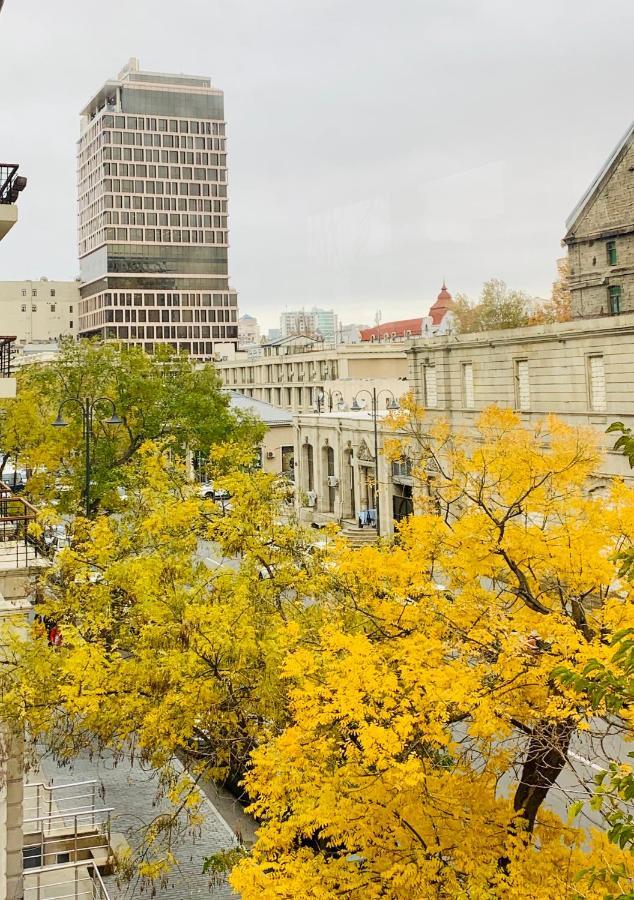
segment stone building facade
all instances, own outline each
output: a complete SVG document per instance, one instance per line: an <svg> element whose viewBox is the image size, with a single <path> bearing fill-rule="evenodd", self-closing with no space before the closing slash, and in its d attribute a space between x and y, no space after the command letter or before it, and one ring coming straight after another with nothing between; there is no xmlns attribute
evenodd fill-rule
<svg viewBox="0 0 634 900"><path fill-rule="evenodd" d="M581 318L634 312L634 122L615 149L566 222L567 233L563 239L568 248L573 317Z"/></svg>
<svg viewBox="0 0 634 900"><path fill-rule="evenodd" d="M294 417L296 433L296 500L302 520L316 524L336 523L356 529L360 517L370 512L374 514L372 524L375 524L377 509L381 536L394 533L394 522L413 512L412 492L413 479L386 459L382 452L386 439L393 440L396 432L385 422L387 412L380 410L377 417L377 449L374 442L374 422L370 411L363 410L358 412L349 411L302 414ZM369 536L375 533L371 525L365 532Z"/></svg>
<svg viewBox="0 0 634 900"><path fill-rule="evenodd" d="M294 412L312 411L323 394L326 407L336 407L341 401L350 406L355 393L367 386L365 379L376 379L398 396L407 390L408 363L404 347L367 343L348 345L327 345L307 339L304 347L300 345L301 338L292 338L258 348L258 355L243 354L216 363L217 370L225 386L254 398Z"/></svg>
<svg viewBox="0 0 634 900"><path fill-rule="evenodd" d="M425 407L431 420L441 418L458 427L470 427L483 409L493 404L516 409L529 427L546 414L553 413L573 426L588 426L595 430L605 454L597 476L633 476L622 454L613 452L614 435L604 434L609 424L618 420L634 427L634 319L613 316L588 323L578 321L464 335L455 335L413 342L409 347L410 381L418 402Z"/></svg>

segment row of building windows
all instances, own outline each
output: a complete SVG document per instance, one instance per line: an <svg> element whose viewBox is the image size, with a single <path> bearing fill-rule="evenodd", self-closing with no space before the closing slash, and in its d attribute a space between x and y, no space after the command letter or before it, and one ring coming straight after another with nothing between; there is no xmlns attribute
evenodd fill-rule
<svg viewBox="0 0 634 900"><path fill-rule="evenodd" d="M56 303L51 303L49 306L49 310L52 314L56 312ZM26 313L28 310L28 304L21 304L21 312ZM31 312L36 313L38 310L38 304L31 304ZM69 305L68 311L71 313L73 312L73 305Z"/></svg>
<svg viewBox="0 0 634 900"><path fill-rule="evenodd" d="M155 147L174 148L203 151L214 152L214 139L206 137L189 137L178 139L171 136L147 133L142 134L138 132L104 131L102 137L103 146L113 145L118 146Z"/></svg>
<svg viewBox="0 0 634 900"><path fill-rule="evenodd" d="M336 360L321 360L310 364L298 363L279 363L254 366L248 365L237 367L228 367L221 370L221 376L227 385L276 383L288 381L295 381L336 380L338 376L338 365Z"/></svg>
<svg viewBox="0 0 634 900"><path fill-rule="evenodd" d="M119 325L117 326L110 326L103 330L104 336L109 339L118 338L137 340L159 340L208 338L215 339L233 339L237 337L235 326L220 326L156 325Z"/></svg>
<svg viewBox="0 0 634 900"><path fill-rule="evenodd" d="M237 388L244 396L254 397L277 406L295 410L314 411L317 398L322 395L324 390L323 386L307 386L305 387L283 387L251 388Z"/></svg>
<svg viewBox="0 0 634 900"><path fill-rule="evenodd" d="M167 226L186 227L222 228L226 227L227 217L222 215L173 213L157 213L148 212L108 211L104 214L104 221L106 225L114 224L114 225L159 226L163 227ZM153 202L145 209L154 209ZM153 198L145 198L146 200L153 201Z"/></svg>
<svg viewBox="0 0 634 900"><path fill-rule="evenodd" d="M166 153L163 160L159 160L159 153L154 156L146 155L147 163L103 163L103 173L104 177L147 178L157 178L157 169L165 168L159 162L169 163L169 157ZM195 154L188 166L185 162L181 169L172 167L173 174L169 176L173 178L179 178L205 180L205 168L209 166L218 167L224 167L224 157L219 160L219 154L211 153ZM192 168L195 164L195 167L192 175ZM145 152L150 155L150 150Z"/></svg>
<svg viewBox="0 0 634 900"><path fill-rule="evenodd" d="M589 409L598 412L606 412L606 386L603 354L591 354L586 357L586 378ZM513 363L514 369L514 400L515 408L520 411L531 411L531 388L529 359L515 359ZM422 375L422 385L424 406L431 409L439 407L439 398L436 366L432 364L424 364ZM472 362L462 362L461 367L461 396L463 409L476 409L476 394L474 382L474 368Z"/></svg>
<svg viewBox="0 0 634 900"><path fill-rule="evenodd" d="M196 183L205 181L216 182L226 180L225 171L217 168L187 167L161 165L153 166L136 167L146 169L148 173L140 178L182 180ZM133 180L129 178L107 178L103 180L104 192L147 194L180 194L184 192L179 187L175 189L173 183L171 188L166 187L163 191L163 185L155 181ZM186 193L192 193L191 186Z"/></svg>
<svg viewBox="0 0 634 900"><path fill-rule="evenodd" d="M197 310L203 308L225 308L227 313L231 310L232 316L224 316L224 321L237 321L237 294L203 294L129 293L115 293L100 294L80 301L80 317L97 310L113 307L160 307L191 308ZM209 321L216 321L215 317L209 317ZM223 317L219 316L218 321L223 321ZM201 318L200 321L207 321L207 318Z"/></svg>
<svg viewBox="0 0 634 900"><path fill-rule="evenodd" d="M165 229L115 228L107 227L105 231L105 239L109 241L142 242L157 243L210 244L217 244L226 245L228 241L228 231L204 231L174 229L174 230Z"/></svg>
<svg viewBox="0 0 634 900"><path fill-rule="evenodd" d="M88 172L95 171L101 164L105 165L107 161L135 163L164 163L169 162L188 165L200 165L209 152L217 151L197 151L155 150L114 146L108 146L103 148L95 159L86 164L86 168L82 167L79 173L80 182L84 181ZM219 162L220 167L226 167L226 154L220 153Z"/></svg>
<svg viewBox="0 0 634 900"><path fill-rule="evenodd" d="M225 309L181 309L177 308L167 309L148 308L148 310L131 308L106 308L101 321L106 323L115 322L137 322L141 323L150 322L200 323L237 322L237 315L235 310Z"/></svg>
<svg viewBox="0 0 634 900"><path fill-rule="evenodd" d="M162 195L163 193L167 195L185 197L226 197L226 185L192 182L157 182L150 193ZM148 198L137 195L143 192L135 191L134 192L121 192L115 195L109 194L104 194L104 208L143 209L143 201ZM121 193L125 194L122 198Z"/></svg>
<svg viewBox="0 0 634 900"><path fill-rule="evenodd" d="M109 128L126 129L136 131L154 131L196 135L201 134L225 136L225 122L218 121L147 117L141 116L129 116L104 114L101 122L102 128Z"/></svg>
<svg viewBox="0 0 634 900"><path fill-rule="evenodd" d="M48 290L50 297L56 297L56 290L52 288ZM38 291L34 287L31 291L31 297L38 297ZM25 298L28 294L27 289L21 289L21 295Z"/></svg>

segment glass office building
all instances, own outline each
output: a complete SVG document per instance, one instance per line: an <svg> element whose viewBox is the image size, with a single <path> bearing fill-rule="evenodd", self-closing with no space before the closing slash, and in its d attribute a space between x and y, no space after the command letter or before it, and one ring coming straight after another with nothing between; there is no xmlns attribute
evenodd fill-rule
<svg viewBox="0 0 634 900"><path fill-rule="evenodd" d="M237 343L237 292L229 287L228 253L226 141L223 92L211 86L210 78L142 72L132 59L115 80L107 82L82 111L77 163L78 195L78 232L81 284L78 323L78 335L138 344L150 352L166 343L197 358L208 359Z"/></svg>

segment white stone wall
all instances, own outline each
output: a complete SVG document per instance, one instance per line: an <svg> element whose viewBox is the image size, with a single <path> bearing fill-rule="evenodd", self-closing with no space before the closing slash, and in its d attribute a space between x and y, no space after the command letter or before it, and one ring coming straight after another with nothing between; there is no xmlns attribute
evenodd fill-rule
<svg viewBox="0 0 634 900"><path fill-rule="evenodd" d="M17 344L55 340L62 336L72 336L76 333L79 298L79 281L52 281L41 279L37 280L13 281L0 281L0 333L7 335L16 335Z"/></svg>

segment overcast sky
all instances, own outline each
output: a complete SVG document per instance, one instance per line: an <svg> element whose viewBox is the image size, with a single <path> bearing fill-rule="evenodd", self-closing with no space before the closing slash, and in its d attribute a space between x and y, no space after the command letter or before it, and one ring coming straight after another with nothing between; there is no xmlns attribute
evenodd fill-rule
<svg viewBox="0 0 634 900"><path fill-rule="evenodd" d="M0 158L19 163L30 184L20 200L20 221L0 247L0 279L73 278L78 273L75 226L75 151L80 109L108 77L115 77L130 56L138 56L142 69L208 75L225 94L229 157L230 275L239 293L241 311L256 315L266 327L274 325L282 308L317 305L335 307L344 321L372 322L378 308L384 320L426 313L445 276L450 291L477 295L482 282L493 275L537 295L548 296L567 216L634 116L632 43L634 11L633 0L536 0L522 4L510 0L127 0L7 0L0 18L2 102Z"/></svg>

